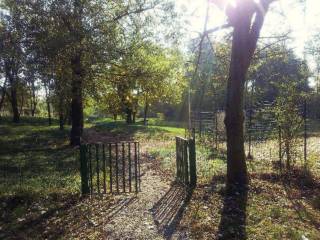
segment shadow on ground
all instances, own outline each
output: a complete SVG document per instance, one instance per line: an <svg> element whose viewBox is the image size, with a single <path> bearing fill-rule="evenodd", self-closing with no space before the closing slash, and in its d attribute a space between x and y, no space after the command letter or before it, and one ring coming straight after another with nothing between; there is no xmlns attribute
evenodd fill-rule
<svg viewBox="0 0 320 240"><path fill-rule="evenodd" d="M193 191L191 190L187 190L185 186L177 183L174 183L171 187L161 199L155 204L151 210L155 224L156 224L158 231L161 234L167 239L171 239L176 230L179 225L180 221L187 206L191 198Z"/></svg>
<svg viewBox="0 0 320 240"><path fill-rule="evenodd" d="M220 222L217 235L215 239L226 240L242 240L247 239L246 228L247 209L248 193L248 187L243 187L241 188L237 187L233 187L233 190L227 191L225 175L218 174L212 178L210 186L210 190L204 194L203 199L208 200L213 193L216 193L222 197L222 207L221 211Z"/></svg>
<svg viewBox="0 0 320 240"><path fill-rule="evenodd" d="M168 134L171 138L175 133L170 132L167 128L163 126L149 125L145 126L140 122L133 124L128 124L122 121L109 122L105 122L96 122L94 126L90 128L85 129L84 135L83 137L85 141L90 143L93 142L105 142L126 141L130 141L137 140L138 135L143 135L143 139L156 139L166 137Z"/></svg>
<svg viewBox="0 0 320 240"><path fill-rule="evenodd" d="M6 234L0 236L6 239L69 239L78 238L83 239L89 234L101 228L115 217L121 211L126 208L137 200L136 195L127 195L119 198L100 196L81 199L74 196L73 198L67 197L64 202L61 202L43 213L35 214L26 219L7 223L7 228L3 229Z"/></svg>
<svg viewBox="0 0 320 240"><path fill-rule="evenodd" d="M244 190L238 192L234 192L231 194L225 193L223 203L223 208L222 210L218 233L218 239L223 240L242 240L247 239L246 232L246 212L248 193L247 189L242 189Z"/></svg>
<svg viewBox="0 0 320 240"><path fill-rule="evenodd" d="M294 210L299 218L303 221L307 221L313 225L316 229L320 229L320 222L318 216L314 213L319 212L320 208L320 180L314 176L309 172L307 172L302 169L295 168L291 170L291 172L282 174L282 175L274 173L265 173L257 175L255 177L262 180L270 182L270 183L282 185L286 193L288 199L291 203ZM307 208L305 203L306 203L313 208Z"/></svg>

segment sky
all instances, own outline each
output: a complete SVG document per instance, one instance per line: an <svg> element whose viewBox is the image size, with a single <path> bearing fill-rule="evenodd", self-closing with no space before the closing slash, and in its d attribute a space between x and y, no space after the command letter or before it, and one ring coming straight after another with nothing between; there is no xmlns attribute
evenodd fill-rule
<svg viewBox="0 0 320 240"><path fill-rule="evenodd" d="M306 0L305 5L298 2L300 0L280 0L271 4L270 9L267 14L263 28L261 33L261 37L269 37L282 32L288 32L290 28L292 32L291 35L292 39L291 43L288 43L302 59L304 56L304 47L315 32L320 30L320 0ZM185 22L185 30L188 31L188 38L196 38L203 30L206 12L207 0L176 0L176 5L179 12L184 16ZM209 6L209 12L208 29L210 29L221 25L226 22L226 18L223 12L211 3ZM314 63L311 58L307 56L309 61L309 65L312 69L314 67ZM219 36L219 32L213 35ZM306 9L305 14L304 13L304 8Z"/></svg>

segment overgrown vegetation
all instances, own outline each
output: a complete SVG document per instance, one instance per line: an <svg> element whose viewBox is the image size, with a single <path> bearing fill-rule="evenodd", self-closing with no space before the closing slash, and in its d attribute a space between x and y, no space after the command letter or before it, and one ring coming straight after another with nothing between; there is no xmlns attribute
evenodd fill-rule
<svg viewBox="0 0 320 240"><path fill-rule="evenodd" d="M231 0L109 0L2 0L0 6L0 239L106 239L163 239L299 239L306 240L319 238L320 220L319 206L320 182L319 148L320 130L320 60L318 16L313 10L318 9L317 1ZM132 169L135 175L135 193L100 195L100 167L103 168L103 181L111 186L114 178L118 189L120 181L125 192L127 179L130 190ZM196 157L198 186L194 188L195 178L194 153ZM86 195L95 182L97 186L97 194ZM86 143L94 147L94 158L90 149L86 158ZM107 156L100 142L109 143ZM190 166L190 186L186 176ZM134 141L132 150L130 143L125 148L126 141ZM79 147L82 153L79 162Z"/></svg>
<svg viewBox="0 0 320 240"><path fill-rule="evenodd" d="M36 236L46 228L46 223L60 222L66 226L58 225L66 231L60 234L54 226L49 227L42 236L68 236L79 237L85 232L90 236L100 237L95 227L86 226L86 215L99 217L94 222L104 218L97 213L103 209L108 212L108 206L113 204L113 196L104 199L81 200L79 193L80 188L77 155L77 150L68 147L68 141L67 130L61 133L55 125L48 127L45 119L25 119L24 124L14 125L8 121L2 122L0 130L2 135L1 145L6 147L1 149L1 208L4 214L1 218L1 228L9 235L14 232L21 236L25 234ZM190 228L190 237L197 239L215 239L221 235L230 236L240 233L244 227L248 239L301 239L302 235L310 239L317 239L320 209L318 201L319 187L319 172L314 172L311 176L306 176L300 171L295 170L292 174L282 177L271 161L261 162L261 158L252 160L249 165L250 183L247 197L244 226L235 223L231 220L241 217L244 213L236 209L236 205L230 205L231 211L224 212L225 201L232 202L225 194L225 184L224 175L226 171L226 161L224 153L211 150L205 143L197 140L197 163L198 185L182 218L178 229L186 227ZM124 120L99 119L86 125L86 134L90 139L107 136L138 139L151 162L168 178L173 179L175 175L175 136L184 134L184 128L174 127L177 123L163 122L152 118L148 126L144 126L142 122L138 124L127 125ZM81 225L81 233L74 233L75 223L71 218L75 218ZM224 214L229 225L221 229L220 220ZM18 150L26 145L30 146L26 150L28 158ZM20 183L19 163L22 159L22 179ZM20 160L8 163L11 168L6 169L6 162L14 159ZM33 231L28 231L26 226L32 226L37 224ZM256 157L260 148L256 147L255 151ZM63 219L70 219L67 224ZM94 130L96 135L89 133ZM101 204L107 205L102 208Z"/></svg>

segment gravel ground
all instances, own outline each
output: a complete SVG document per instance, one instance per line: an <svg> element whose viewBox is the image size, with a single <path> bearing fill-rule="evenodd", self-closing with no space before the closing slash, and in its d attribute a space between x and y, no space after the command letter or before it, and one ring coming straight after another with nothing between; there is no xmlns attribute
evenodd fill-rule
<svg viewBox="0 0 320 240"><path fill-rule="evenodd" d="M142 163L141 169L142 173L141 184L141 190L132 201L124 207L103 227L104 237L107 239L184 239L188 237L182 230L176 229L183 212L186 193L183 187L176 184L170 184L171 180L166 180L163 175L156 170L155 162L156 160L145 159Z"/></svg>

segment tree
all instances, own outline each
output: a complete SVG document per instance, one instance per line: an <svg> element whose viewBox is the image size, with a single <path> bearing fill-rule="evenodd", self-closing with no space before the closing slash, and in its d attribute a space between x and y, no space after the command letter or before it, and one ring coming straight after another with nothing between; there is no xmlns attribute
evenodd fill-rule
<svg viewBox="0 0 320 240"><path fill-rule="evenodd" d="M284 83L289 84L290 82L294 83L299 93L311 90L306 84L309 73L307 68L305 62L298 58L293 51L287 48L285 44L277 44L267 49L262 53L259 54L258 59L254 62L249 70L248 78L250 79L251 86L254 90L254 95L255 101L261 101L274 102L277 97L281 95L283 89L279 86ZM286 80L290 78L290 81Z"/></svg>
<svg viewBox="0 0 320 240"><path fill-rule="evenodd" d="M140 106L143 106L144 118L144 123L146 124L148 109L153 105L159 102L168 103L178 102L181 98L182 90L184 86L182 66L182 58L180 53L174 49L160 47L153 42L140 40L136 39L132 44L129 51L116 61L113 62L110 67L106 69L102 78L108 80L104 82L105 88L104 94L109 106L109 112L116 115L120 112L125 113L127 123L134 122L135 115L138 111Z"/></svg>
<svg viewBox="0 0 320 240"><path fill-rule="evenodd" d="M158 13L163 10L164 13L169 15L170 1L165 1L153 0L145 1L137 0L128 2L126 1L104 1L100 0L96 1L82 0L57 0L45 1L43 0L26 3L30 5L26 10L29 14L30 24L33 25L35 30L31 31L36 43L41 57L48 61L49 68L54 70L53 76L58 84L67 79L70 87L71 111L72 125L70 135L70 141L71 145L79 145L81 141L81 137L83 128L83 100L85 95L90 95L91 90L96 88L94 80L102 72L104 68L114 60L119 59L123 52L127 50L121 39L125 38L135 33L135 29L136 25L147 27L151 21L159 17L145 12L153 9ZM61 76L55 71L62 61L65 67L70 70L70 78L61 80ZM63 88L54 83L57 89L56 93L60 93ZM60 80L56 80L59 76Z"/></svg>
<svg viewBox="0 0 320 240"><path fill-rule="evenodd" d="M320 99L320 33L319 28L317 32L314 36L313 36L311 41L310 41L305 45L308 46L305 50L307 54L311 57L315 64L314 68L312 70L313 76L312 76L315 83L315 90L310 102L309 106L308 115L312 117L318 119L320 118L320 110L318 106Z"/></svg>
<svg viewBox="0 0 320 240"><path fill-rule="evenodd" d="M182 92L185 88L185 83L184 74L182 68L182 56L178 51L171 49L165 49L149 44L148 48L141 52L140 70L141 69L143 73L138 79L138 83L140 91L139 102L141 102L144 107L143 112L144 123L146 126L148 111L150 107L159 102L169 104L178 103L182 97Z"/></svg>
<svg viewBox="0 0 320 240"><path fill-rule="evenodd" d="M191 103L191 109L194 111L213 111L212 103L214 103L214 110L220 110L224 109L226 87L226 83L225 79L227 78L229 68L228 66L230 59L229 60L230 52L230 44L222 42L227 41L227 40L210 42L210 40L203 40L199 62L196 60L199 55L199 51L192 55L192 61L194 65L198 64L196 77L190 74L192 78L190 83L192 100ZM196 48L194 47L200 43L192 43L191 49Z"/></svg>
<svg viewBox="0 0 320 240"><path fill-rule="evenodd" d="M228 18L228 24L233 27L232 38L232 45L231 58L227 88L226 111L225 121L227 136L227 183L229 190L234 185L246 185L248 181L244 147L244 133L243 98L246 76L254 53L256 48L261 29L263 25L265 16L268 10L270 4L274 0L263 0L259 1L249 0L235 0L233 5L226 3L229 1L219 0L211 0L221 9L226 9L225 12Z"/></svg>
<svg viewBox="0 0 320 240"><path fill-rule="evenodd" d="M1 87L0 103L0 115L2 110L2 109L4 105L5 99L7 88L7 78L5 78Z"/></svg>
<svg viewBox="0 0 320 240"><path fill-rule="evenodd" d="M25 54L24 50L23 45L25 39L23 26L24 28L23 20L21 12L19 5L12 1L5 1L5 8L8 12L5 14L1 15L0 30L0 58L1 71L4 72L5 78L8 83L8 87L5 91L11 104L13 116L13 122L18 123L20 120L20 114L18 106L18 88L22 81L22 75L21 75L24 64L25 58Z"/></svg>
<svg viewBox="0 0 320 240"><path fill-rule="evenodd" d="M303 92L299 91L298 81L292 81L293 79L284 78L282 82L277 84L278 87L281 92L276 98L274 110L277 122L279 126L281 133L281 137L283 145L283 152L281 152L282 156L283 156L285 152L286 160L286 169L290 171L295 162L295 152L297 148L299 141L299 137L302 125L303 125L303 118L301 112L301 107L303 103L305 96Z"/></svg>

